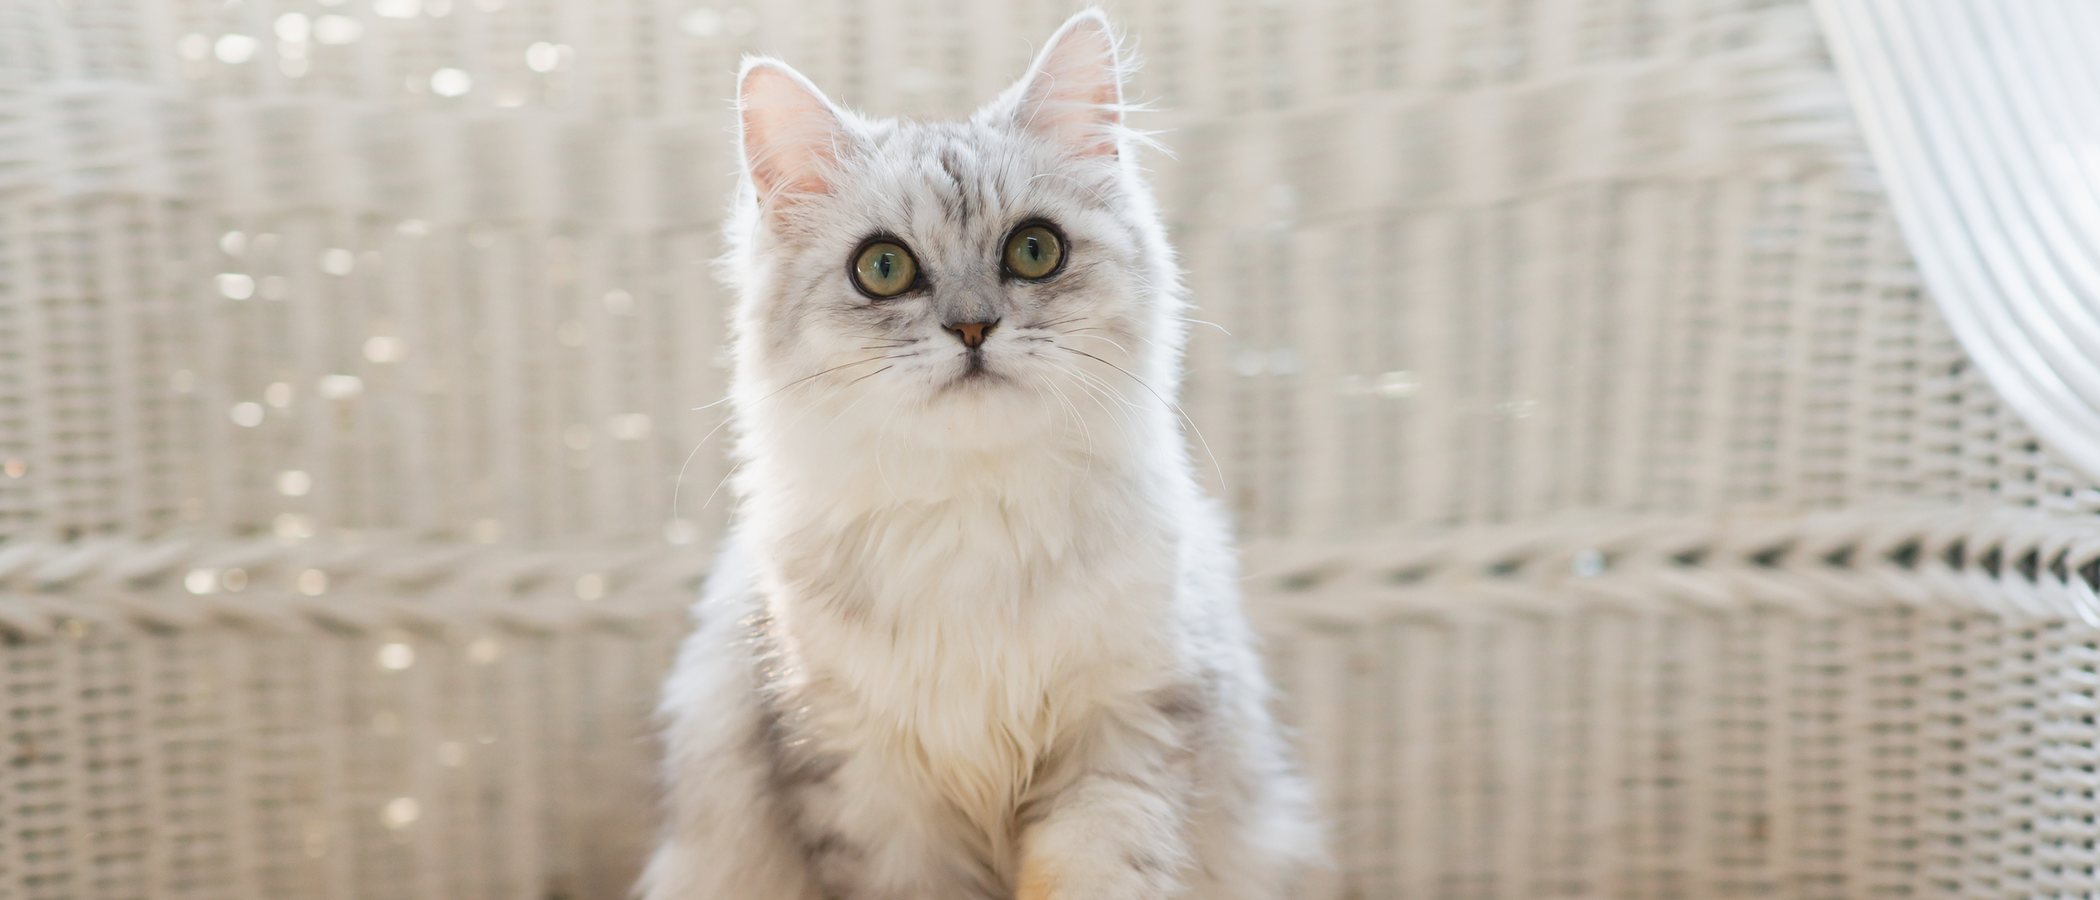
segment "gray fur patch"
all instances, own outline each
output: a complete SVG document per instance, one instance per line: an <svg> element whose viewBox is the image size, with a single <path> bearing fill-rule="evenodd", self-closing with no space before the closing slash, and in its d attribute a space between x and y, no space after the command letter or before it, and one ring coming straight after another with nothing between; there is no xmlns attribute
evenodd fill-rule
<svg viewBox="0 0 2100 900"><path fill-rule="evenodd" d="M835 831L811 820L807 810L809 793L828 784L845 762L839 755L819 749L799 728L783 699L784 662L772 632L773 622L769 614L757 613L747 619L758 687L754 698L758 708L757 726L752 739L753 751L766 765L768 789L775 803L788 822L814 876L827 891L826 900L842 900L834 886L851 883L861 850Z"/></svg>
<svg viewBox="0 0 2100 900"><path fill-rule="evenodd" d="M1207 684L1193 683L1183 683L1154 692L1150 699L1152 706L1161 714L1178 725L1187 726L1195 723L1207 715L1213 703L1213 690Z"/></svg>
<svg viewBox="0 0 2100 900"><path fill-rule="evenodd" d="M942 150L937 157L940 166L951 182L952 193L944 195L950 215L958 228L968 228L972 212L971 198L964 166L958 157L958 151L953 146Z"/></svg>

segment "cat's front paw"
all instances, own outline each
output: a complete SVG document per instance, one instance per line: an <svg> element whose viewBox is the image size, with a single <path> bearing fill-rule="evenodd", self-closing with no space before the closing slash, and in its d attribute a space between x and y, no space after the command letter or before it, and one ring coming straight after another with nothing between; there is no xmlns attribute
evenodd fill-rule
<svg viewBox="0 0 2100 900"><path fill-rule="evenodd" d="M1052 866L1038 857L1031 857L1025 860L1021 870L1016 892L1016 900L1058 900L1057 886L1058 880Z"/></svg>
<svg viewBox="0 0 2100 900"><path fill-rule="evenodd" d="M1179 885L1170 866L1147 857L1126 854L1121 862L1104 861L1099 865L1055 861L1041 856L1025 858L1016 883L1015 900L1159 900L1177 893Z"/></svg>

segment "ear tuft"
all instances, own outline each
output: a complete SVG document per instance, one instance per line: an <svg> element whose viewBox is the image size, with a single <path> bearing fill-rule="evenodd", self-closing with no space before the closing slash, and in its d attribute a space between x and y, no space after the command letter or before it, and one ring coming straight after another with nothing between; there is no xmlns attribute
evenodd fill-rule
<svg viewBox="0 0 2100 900"><path fill-rule="evenodd" d="M790 201L802 195L830 193L829 180L851 137L846 122L820 91L796 70L774 59L747 56L739 76L738 104L741 152L745 168L757 190L761 205L777 199Z"/></svg>
<svg viewBox="0 0 2100 900"><path fill-rule="evenodd" d="M1021 126L1053 140L1077 156L1117 156L1124 108L1122 90L1124 63L1112 25L1100 9L1088 9L1073 16L1050 39L1023 80L1014 116Z"/></svg>

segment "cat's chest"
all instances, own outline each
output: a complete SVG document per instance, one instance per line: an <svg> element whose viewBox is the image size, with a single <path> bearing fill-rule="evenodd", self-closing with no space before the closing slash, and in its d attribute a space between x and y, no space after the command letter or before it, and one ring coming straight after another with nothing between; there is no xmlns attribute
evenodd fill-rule
<svg viewBox="0 0 2100 900"><path fill-rule="evenodd" d="M1159 682L1153 669L1169 657L1152 649L1144 627L1094 615L1028 629L959 616L886 635L861 631L816 666L830 674L822 696L810 698L820 714L820 742L861 761L862 789L880 792L931 826L937 847L964 848L999 871L1011 862L1017 817L1030 798L1064 779L1065 770L1084 763L1079 755L1090 730L1121 707L1137 704L1142 686ZM1036 602L1080 606L1095 598L1044 594Z"/></svg>
<svg viewBox="0 0 2100 900"><path fill-rule="evenodd" d="M888 779L954 813L981 835L1000 832L1026 794L1090 724L1158 679L1152 669L1169 665L1175 553L1169 538L1115 533L1104 523L1092 535L1020 529L1002 509L968 509L862 525L805 545L805 556L784 570L777 607L810 678L806 695L818 741L870 763Z"/></svg>
<svg viewBox="0 0 2100 900"><path fill-rule="evenodd" d="M1014 751L1023 767L1094 709L1113 699L1148 667L1165 663L1173 585L1170 567L1085 560L971 559L961 555L946 561L926 559L915 572L892 561L882 575L831 584L834 592L800 595L794 629L810 669L824 675L843 714L858 720L855 727L893 725L915 754L942 761Z"/></svg>
<svg viewBox="0 0 2100 900"><path fill-rule="evenodd" d="M930 677L957 665L967 673L989 653L1010 662L1116 651L1119 636L1140 642L1147 636L1130 628L1162 622L1177 571L1178 537L1169 521L1107 502L1018 503L998 495L872 510L829 520L806 517L776 535L769 552L771 586L797 631L811 640L833 643L836 652L868 656L905 675L924 665Z"/></svg>

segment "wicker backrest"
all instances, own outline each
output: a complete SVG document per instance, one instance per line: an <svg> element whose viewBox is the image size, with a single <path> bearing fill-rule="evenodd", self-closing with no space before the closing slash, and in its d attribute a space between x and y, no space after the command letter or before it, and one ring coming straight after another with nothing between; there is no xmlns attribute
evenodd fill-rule
<svg viewBox="0 0 2100 900"><path fill-rule="evenodd" d="M1247 587L1328 810L1341 867L1307 897L2026 896L2100 891L2092 861L2100 494L2038 443L1972 368L1923 290L1805 1L1130 0L1109 5L1148 61L1135 90L1176 155L1148 157L1198 306L1183 406L1202 433L1195 452L1248 538ZM725 293L709 267L734 166L726 110L737 53L784 55L841 99L878 113L957 114L1004 84L1068 10L1065 3L472 0L0 0L0 863L0 899L617 897L651 836L647 706L725 513L719 399Z"/></svg>
<svg viewBox="0 0 2100 900"><path fill-rule="evenodd" d="M383 0L372 5L14 2L0 20L0 273L0 535L328 534L375 530L459 539L604 538L706 542L724 515L721 408L694 409L721 397L724 291L709 267L734 167L726 100L737 53L763 49L792 59L843 99L881 113L957 114L998 88L1064 11L1060 1L956 11L911 3L684 6L520 0ZM1147 60L1134 95L1166 110L1147 118L1179 155L1151 157L1199 311L1184 404L1208 447L1198 453L1251 536L1338 537L1389 524L1452 525L1590 508L1663 512L1979 501L2089 510L2094 502L1981 387L1921 293L1805 6L1719 2L1520 6L1322 1L1303 7L1149 1L1114 10Z"/></svg>

